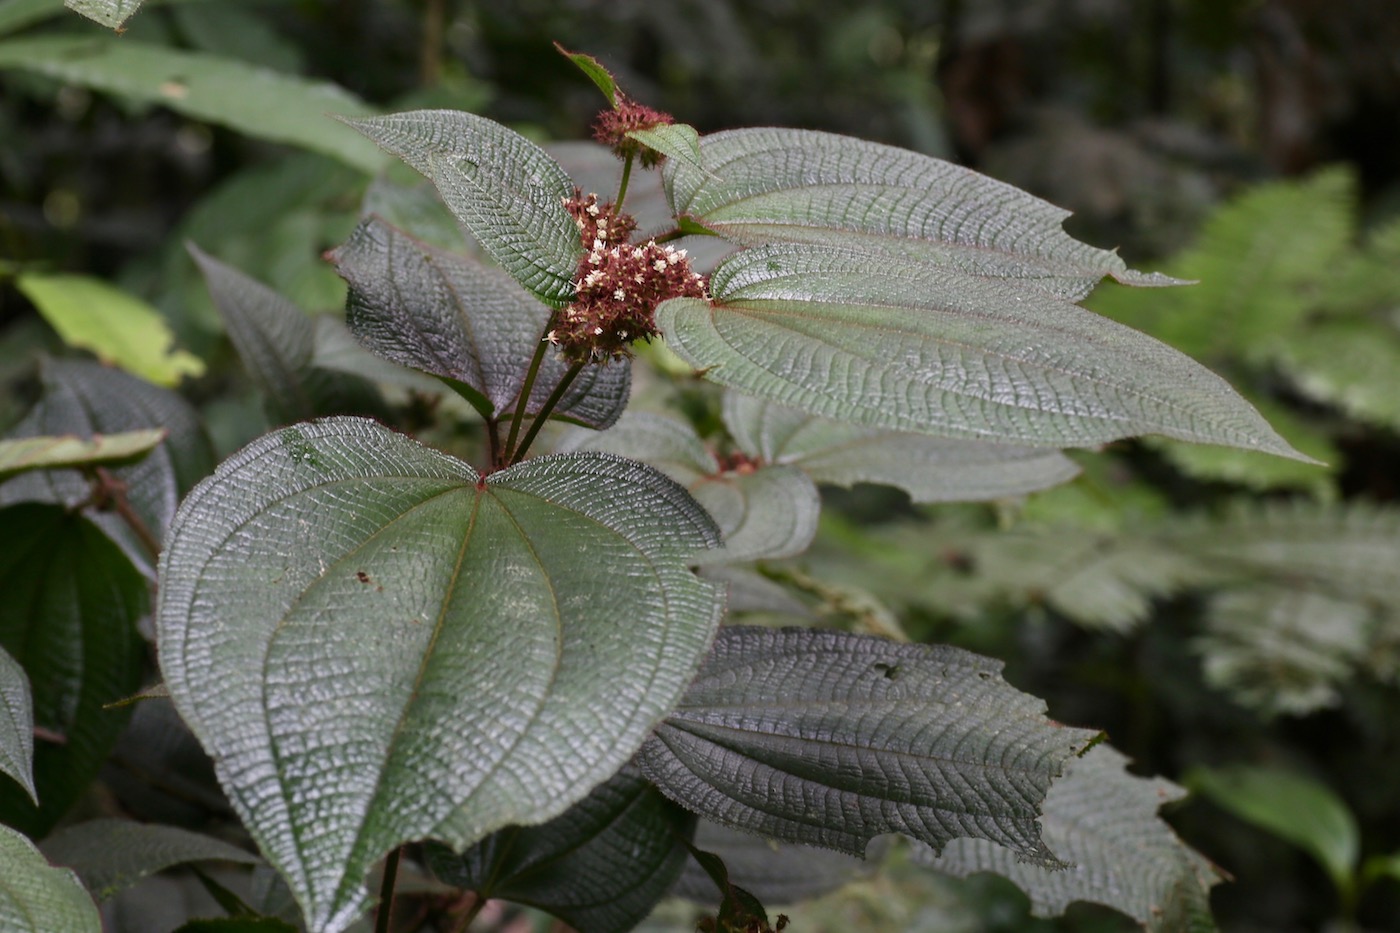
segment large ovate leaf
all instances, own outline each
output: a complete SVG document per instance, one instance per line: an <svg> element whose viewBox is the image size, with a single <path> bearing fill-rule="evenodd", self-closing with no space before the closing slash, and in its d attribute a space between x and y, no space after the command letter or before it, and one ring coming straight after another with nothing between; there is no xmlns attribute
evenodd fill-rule
<svg viewBox="0 0 1400 933"><path fill-rule="evenodd" d="M198 376L204 372L204 363L192 354L172 347L174 335L158 311L142 300L101 280L85 276L27 273L17 278L16 284L69 346L91 350L103 361L116 365L142 378L160 385L176 385L185 375Z"/></svg>
<svg viewBox="0 0 1400 933"><path fill-rule="evenodd" d="M0 509L0 576L0 646L25 668L32 690L34 724L48 738L35 748L33 772L39 807L19 785L0 781L0 820L39 837L50 829L93 779L127 720L130 711L105 707L138 689L145 646L136 625L149 606L145 580L118 547L92 523L56 504L24 503Z"/></svg>
<svg viewBox="0 0 1400 933"><path fill-rule="evenodd" d="M485 898L501 898L542 908L582 933L622 933L635 927L668 891L688 857L681 840L688 837L695 819L627 768L555 819L535 827L512 827L495 833L460 855L436 844L428 848L428 864L438 878Z"/></svg>
<svg viewBox="0 0 1400 933"><path fill-rule="evenodd" d="M422 110L346 122L423 174L438 190L447 206L483 247L521 285L547 303L559 306L571 299L578 263L584 253L578 228L562 202L573 194L574 184L557 162L545 151L521 135L489 119L458 111Z"/></svg>
<svg viewBox="0 0 1400 933"><path fill-rule="evenodd" d="M869 428L817 417L802 411L731 391L725 397L723 413L726 426L742 450L763 462L796 466L817 482L848 487L860 482L892 485L907 491L914 502L980 501L1024 494L1066 482L1079 472L1078 466L1059 451L929 437L925 435Z"/></svg>
<svg viewBox="0 0 1400 933"><path fill-rule="evenodd" d="M689 423L660 414L641 411L629 411L624 414L614 426L603 432L580 430L567 432L556 445L558 451L592 450L617 454L646 463L660 470L684 486L691 487L708 477L716 476L723 471L717 458Z"/></svg>
<svg viewBox="0 0 1400 933"><path fill-rule="evenodd" d="M275 423L284 424L321 415L345 413L380 414L383 404L375 388L364 379L342 371L325 369L315 364L316 328L312 318L281 294L231 266L217 260L190 244L188 249L202 273L229 336L249 376L263 396L268 414Z"/></svg>
<svg viewBox="0 0 1400 933"><path fill-rule="evenodd" d="M887 258L827 246L780 244L741 251L720 265L709 283L715 300L673 299L659 307L657 318L669 347L715 382L823 416L872 427L1043 447L1091 446L1131 435L1154 434L1300 457L1223 380L1168 346L1048 294L929 265L893 264Z"/></svg>
<svg viewBox="0 0 1400 933"><path fill-rule="evenodd" d="M1025 192L961 166L899 148L829 133L781 128L748 128L710 134L699 140L699 166L691 159L669 158L663 173L673 210L746 247L773 241L821 243L883 254L882 263L933 264L972 275L1016 279L1065 298L1082 299L1105 274L1132 285L1176 285L1175 279L1132 272L1115 253L1085 245L1066 234L1061 226L1070 213Z"/></svg>
<svg viewBox="0 0 1400 933"><path fill-rule="evenodd" d="M9 933L102 933L102 923L96 907L71 871L51 867L31 842L18 832L0 823L0 928Z"/></svg>
<svg viewBox="0 0 1400 933"><path fill-rule="evenodd" d="M436 249L373 216L360 224L349 240L330 256L350 286L346 321L361 344L383 358L437 376L462 391L484 417L499 417L515 409L530 361L544 333L551 312L505 273L463 256ZM561 417L597 428L613 424L627 403L630 391L630 365L623 362L584 368L554 412ZM527 413L537 411L568 369L557 353L549 352L543 361Z"/></svg>
<svg viewBox="0 0 1400 933"><path fill-rule="evenodd" d="M1063 726L1046 718L1044 703L1009 686L1000 678L1001 663L950 647L905 644L833 631L725 627L701 672L676 710L659 726L637 757L644 773L669 796L706 817L726 825L796 843L825 846L862 856L874 836L899 832L938 848L962 836L992 840L1041 865L1061 864L1042 839L1038 819L1045 794L1067 760L1091 743L1095 733Z"/></svg>
<svg viewBox="0 0 1400 933"><path fill-rule="evenodd" d="M1008 877L1030 896L1033 912L1040 917L1061 914L1072 902L1085 901L1103 904L1123 912L1154 933L1176 933L1181 930L1215 929L1209 913L1209 889L1223 877L1209 861L1185 845L1156 813L1163 804L1184 797L1184 790L1161 778L1141 778L1126 772L1127 758L1109 746L1098 746L1068 766L1066 775L1053 786L1045 799L1043 825L1046 842L1071 865L1053 870L1025 862L1012 851L984 840L957 839L939 855L924 854L927 865L959 877L986 870Z"/></svg>
<svg viewBox="0 0 1400 933"><path fill-rule="evenodd" d="M714 632L723 604L718 588L697 579L687 566L697 553L718 543L711 519L677 485L649 467L596 453L541 457L482 478L469 466L364 419L337 418L290 427L263 437L226 462L182 504L163 553L157 620L163 674L179 711L214 758L222 785L267 858L285 875L315 933L342 930L366 905L362 882L372 863L401 842L431 837L461 849L499 828L555 817L619 769L681 695Z"/></svg>
<svg viewBox="0 0 1400 933"><path fill-rule="evenodd" d="M0 481L30 470L126 465L139 460L164 440L167 433L160 427L110 435L97 435L87 438L72 435L54 436L40 436L0 441Z"/></svg>
<svg viewBox="0 0 1400 933"><path fill-rule="evenodd" d="M103 36L45 36L7 40L0 44L0 69L16 68L143 103L162 105L191 118L222 125L256 138L298 146L328 155L365 172L378 172L387 162L383 155L359 135L332 119L329 114L367 115L372 109L338 85L279 73L228 58Z"/></svg>
<svg viewBox="0 0 1400 933"><path fill-rule="evenodd" d="M148 383L121 371L90 362L49 360L40 367L43 393L35 407L8 435L15 438L72 434L77 436L112 435L135 430L166 430L166 441L135 465L113 468L112 475L124 485L126 497L153 539L160 540L173 516L181 494L213 468L213 453L197 412L175 392ZM89 500L93 491L89 480L76 470L49 470L24 474L0 485L0 504L32 500L59 503L72 507ZM112 512L91 513L92 520L115 540L142 571L154 574L154 560L147 546L124 519Z"/></svg>
<svg viewBox="0 0 1400 933"><path fill-rule="evenodd" d="M33 713L30 684L23 668L7 651L0 649L0 774L7 775L19 784L34 802L38 803L33 776Z"/></svg>
<svg viewBox="0 0 1400 933"><path fill-rule="evenodd" d="M174 826L155 825L117 819L98 819L65 827L43 841L41 849L51 863L72 868L94 898L104 900L148 876L179 865L207 861L228 861L246 864L258 863L256 857L221 840Z"/></svg>

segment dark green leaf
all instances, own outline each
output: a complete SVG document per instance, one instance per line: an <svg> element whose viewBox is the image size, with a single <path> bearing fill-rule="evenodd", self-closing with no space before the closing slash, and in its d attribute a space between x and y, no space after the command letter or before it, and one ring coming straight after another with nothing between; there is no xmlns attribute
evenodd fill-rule
<svg viewBox="0 0 1400 933"><path fill-rule="evenodd" d="M10 827L0 824L0 929L12 933L102 933L102 924L95 905L70 871L50 867L30 841Z"/></svg>
<svg viewBox="0 0 1400 933"><path fill-rule="evenodd" d="M0 648L0 774L8 775L23 787L33 802L38 803L33 780L33 713L30 685L23 668L4 650Z"/></svg>
<svg viewBox="0 0 1400 933"><path fill-rule="evenodd" d="M1355 818L1342 800L1325 784L1307 775L1278 768L1236 766L1222 769L1195 769L1185 779L1191 788L1231 814L1300 847L1316 860L1340 891L1350 890L1360 853L1360 833Z"/></svg>
<svg viewBox="0 0 1400 933"><path fill-rule="evenodd" d="M383 168L387 160L371 145L328 115L365 115L371 111L367 105L337 85L281 74L232 59L141 43L128 38L80 36L45 36L0 42L0 69L17 68L140 102L164 106L192 118L222 125L256 138L298 146L330 156L371 174Z"/></svg>
<svg viewBox="0 0 1400 933"><path fill-rule="evenodd" d="M872 837L897 831L939 848L954 838L969 836L993 840L1040 864L1060 864L1042 840L1037 820L1046 791L1067 760L1095 738L1092 732L1064 727L1044 717L1045 704L1008 686L1000 677L1001 664L951 647L904 644L832 631L730 627L722 629L711 655L683 701L643 747L638 759L644 773L677 802L717 822L791 842L824 846L863 856Z"/></svg>
<svg viewBox="0 0 1400 933"><path fill-rule="evenodd" d="M179 865L210 860L255 864L259 861L255 856L224 841L177 827L138 823L130 820L100 819L67 826L44 840L41 849L51 863L72 868L90 893L100 902L148 876Z"/></svg>
<svg viewBox="0 0 1400 933"><path fill-rule="evenodd" d="M611 73L595 58L583 53L570 52L557 42L554 42L555 48L577 66L583 73L589 77L604 95L608 101L609 105L615 107L617 103L617 89L615 80Z"/></svg>
<svg viewBox="0 0 1400 933"><path fill-rule="evenodd" d="M20 439L0 441L0 481L28 470L127 465L140 460L167 437L164 429L152 428L136 431L82 438L73 435L32 437Z"/></svg>
<svg viewBox="0 0 1400 933"><path fill-rule="evenodd" d="M554 820L542 825L501 829L459 856L437 844L428 849L428 865L440 879L486 898L501 898L540 907L582 933L607 933L631 930L668 891L688 857L681 840L689 835L694 819L627 768Z"/></svg>
<svg viewBox="0 0 1400 933"><path fill-rule="evenodd" d="M521 135L489 119L461 112L424 110L346 122L426 176L435 185L447 206L483 247L521 286L556 307L571 299L578 263L584 253L577 226L562 202L573 194L574 183L553 158Z"/></svg>
<svg viewBox="0 0 1400 933"><path fill-rule="evenodd" d="M1072 865L1055 871L1025 862L1010 850L982 840L956 840L939 857L924 853L927 865L959 877L986 870L1008 877L1030 895L1033 912L1040 917L1061 914L1072 902L1087 901L1108 905L1128 915L1154 933L1176 933L1188 929L1215 929L1209 913L1209 888L1222 879L1221 873L1203 857L1183 844L1157 812L1164 803L1181 798L1185 791L1165 779L1135 777L1126 771L1127 758L1104 744L1069 764L1066 776L1054 784L1045 800L1044 835L1048 844Z"/></svg>
<svg viewBox="0 0 1400 933"><path fill-rule="evenodd" d="M343 372L324 369L315 365L315 326L311 317L283 296L240 271L217 260L190 244L188 249L201 270L233 344L249 376L262 394L270 418L278 425L321 415L347 413L375 414L383 412L383 404L374 386L359 377Z"/></svg>
<svg viewBox="0 0 1400 933"><path fill-rule="evenodd" d="M816 417L805 412L730 391L726 393L723 412L726 426L742 450L763 462L796 466L817 482L849 487L858 482L886 484L906 490L914 502L981 501L1019 495L1064 483L1080 472L1078 466L1058 451L945 439L858 426Z"/></svg>
<svg viewBox="0 0 1400 933"><path fill-rule="evenodd" d="M502 271L431 247L377 218L370 218L330 257L351 287L346 320L359 342L385 359L438 376L461 390L485 417L498 417L513 410L531 358L544 334L550 311ZM625 363L585 367L555 411L563 417L598 428L613 424L625 406L630 392L630 366ZM568 367L554 352L546 354L527 413L538 410Z"/></svg>
<svg viewBox="0 0 1400 933"><path fill-rule="evenodd" d="M0 645L23 666L33 689L34 724L57 738L35 748L34 775L40 806L36 808L18 784L0 785L0 819L39 837L50 829L93 779L125 723L130 711L104 709L104 705L129 695L139 687L145 645L135 626L149 605L145 580L110 539L84 518L56 505L25 503L0 509L0 588L7 596L0 604Z"/></svg>
<svg viewBox="0 0 1400 933"><path fill-rule="evenodd" d="M686 565L719 539L711 521L684 491L651 468L597 453L541 457L483 477L466 465L364 419L337 418L297 426L263 437L229 460L182 504L163 555L157 623L162 669L178 709L211 754L233 804L268 859L286 876L314 931L339 930L364 908L363 877L381 855L403 842L432 836L461 849L503 826L540 821L561 813L618 769L683 693L715 629L723 604L718 588L697 579Z"/></svg>
<svg viewBox="0 0 1400 933"><path fill-rule="evenodd" d="M783 843L730 829L703 819L697 826L694 845L721 858L733 883L750 892L762 902L772 905L792 904L822 895L873 871L873 864L839 852ZM695 861L687 862L673 893L701 904L714 903L716 894L714 882Z"/></svg>
<svg viewBox="0 0 1400 933"><path fill-rule="evenodd" d="M89 361L49 361L42 366L43 394L38 404L9 434L15 438L70 434L88 436L158 428L168 431L167 439L154 451L135 465L112 470L114 477L124 484L131 506L156 539L160 539L173 516L180 495L213 468L213 454L196 411L177 394L124 373ZM77 470L25 474L0 485L0 504L32 500L75 506L90 499L92 485ZM154 574L151 556L123 519L112 513L95 513L91 519L121 545L129 558L144 571Z"/></svg>
<svg viewBox="0 0 1400 933"><path fill-rule="evenodd" d="M741 251L716 269L710 285L715 302L676 298L661 305L657 318L671 349L716 382L813 413L871 427L1045 447L1093 446L1117 438L1150 433L1299 457L1226 382L1164 344L1042 292L927 265L898 265L878 256L825 246L781 244Z"/></svg>
<svg viewBox="0 0 1400 933"><path fill-rule="evenodd" d="M1115 253L1074 241L1061 227L1069 213L1020 190L962 167L906 150L854 138L812 131L774 128L749 128L710 134L700 140L700 166L687 159L668 159L663 175L674 210L745 246L774 241L805 242L883 253L883 264L936 265L972 275L1016 279L1068 299L1083 298L1105 274L1132 285L1177 285L1175 279L1132 272Z"/></svg>

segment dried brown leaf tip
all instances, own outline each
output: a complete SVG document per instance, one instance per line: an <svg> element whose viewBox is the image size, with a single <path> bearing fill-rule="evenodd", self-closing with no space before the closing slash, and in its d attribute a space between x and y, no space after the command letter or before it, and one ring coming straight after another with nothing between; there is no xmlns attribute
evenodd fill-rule
<svg viewBox="0 0 1400 933"><path fill-rule="evenodd" d="M629 132L674 124L674 119L670 114L658 111L632 100L618 89L614 108L601 111L594 125L594 138L599 142L610 147L619 158L637 156L643 168L651 168L662 162L665 156L626 136Z"/></svg>
<svg viewBox="0 0 1400 933"><path fill-rule="evenodd" d="M631 356L630 343L656 337L655 311L661 302L676 297L706 298L706 280L692 270L685 251L651 241L639 246L628 241L637 221L608 203L599 204L596 195L583 196L578 190L572 198L565 199L565 206L577 223L586 252L578 267L574 301L561 310L547 338L571 362L603 361Z"/></svg>

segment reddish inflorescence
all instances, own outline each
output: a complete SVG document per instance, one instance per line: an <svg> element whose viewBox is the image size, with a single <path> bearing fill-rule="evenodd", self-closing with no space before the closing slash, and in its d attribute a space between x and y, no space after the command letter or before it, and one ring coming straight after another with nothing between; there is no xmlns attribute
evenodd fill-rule
<svg viewBox="0 0 1400 933"><path fill-rule="evenodd" d="M619 158L637 155L643 168L649 168L659 164L664 157L654 150L645 147L627 136L628 132L641 129L649 129L674 123L674 118L669 114L655 110L632 100L618 90L614 108L602 111L594 125L594 138L599 142L610 147Z"/></svg>
<svg viewBox="0 0 1400 933"><path fill-rule="evenodd" d="M578 267L574 300L560 311L547 338L571 362L602 361L630 356L629 345L638 339L647 340L656 335L655 311L660 302L677 297L706 298L706 280L692 270L685 251L651 241L643 245L628 243L628 236L636 229L636 221L609 203L599 204L595 195L583 196L577 190L574 197L565 200L565 206L577 222L586 252Z"/></svg>

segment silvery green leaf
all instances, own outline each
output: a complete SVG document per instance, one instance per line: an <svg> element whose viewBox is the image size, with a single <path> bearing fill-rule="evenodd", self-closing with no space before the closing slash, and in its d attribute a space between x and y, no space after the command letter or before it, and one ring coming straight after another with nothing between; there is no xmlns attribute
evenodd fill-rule
<svg viewBox="0 0 1400 933"><path fill-rule="evenodd" d="M121 819L96 819L64 827L44 840L41 849L50 862L73 869L89 892L100 902L146 877L176 866L193 862L220 861L254 864L259 862L257 857L222 840L173 826L140 823Z"/></svg>
<svg viewBox="0 0 1400 933"><path fill-rule="evenodd" d="M30 841L14 829L0 822L0 928L10 933L102 933L102 925L96 906L70 870L51 867Z"/></svg>
<svg viewBox="0 0 1400 933"><path fill-rule="evenodd" d="M33 712L30 685L24 670L8 652L0 647L0 774L7 775L19 784L37 805L38 801L33 778Z"/></svg>

